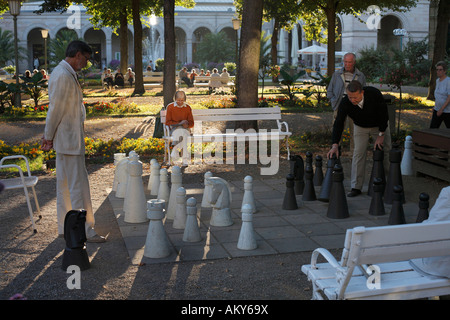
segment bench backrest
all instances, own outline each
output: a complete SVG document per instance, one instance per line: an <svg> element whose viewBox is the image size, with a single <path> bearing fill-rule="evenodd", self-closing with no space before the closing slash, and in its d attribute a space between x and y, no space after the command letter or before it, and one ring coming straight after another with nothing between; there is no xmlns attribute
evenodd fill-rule
<svg viewBox="0 0 450 320"><path fill-rule="evenodd" d="M434 223L421 223L367 228L363 227L353 228L347 235L343 255L341 260L342 266L353 267L357 265L374 264L386 262L405 261L410 259L450 255L450 222L436 222Z"/></svg>
<svg viewBox="0 0 450 320"><path fill-rule="evenodd" d="M234 108L212 109L194 109L192 110L194 121L237 121L260 120L281 120L281 111L279 107L272 107L270 108ZM166 117L166 111L162 109L160 113L161 119L161 123L165 123Z"/></svg>

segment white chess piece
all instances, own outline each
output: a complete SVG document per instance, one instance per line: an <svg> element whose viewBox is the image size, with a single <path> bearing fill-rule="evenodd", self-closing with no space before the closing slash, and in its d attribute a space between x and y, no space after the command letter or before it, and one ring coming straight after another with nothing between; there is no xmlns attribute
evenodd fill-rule
<svg viewBox="0 0 450 320"><path fill-rule="evenodd" d="M184 230L183 239L184 242L197 242L201 241L201 236L197 218L197 214L196 199L192 197L186 201L187 207L187 212L186 225Z"/></svg>
<svg viewBox="0 0 450 320"><path fill-rule="evenodd" d="M152 174L154 175L152 179L151 192L150 194L154 196L157 196L159 191L160 181L160 166L158 162L154 163L153 162Z"/></svg>
<svg viewBox="0 0 450 320"><path fill-rule="evenodd" d="M210 202L213 208L210 221L210 225L215 226L223 227L224 226L229 226L233 224L233 221L231 217L230 205L232 200L231 190L228 184L224 179L216 177L208 178L208 180L212 182L212 186L210 196Z"/></svg>
<svg viewBox="0 0 450 320"><path fill-rule="evenodd" d="M182 175L181 168L177 166L173 166L172 168L171 179L171 184L170 191L169 200L166 212L166 219L170 220L174 220L175 214L177 207L177 192L178 188L182 187Z"/></svg>
<svg viewBox="0 0 450 320"><path fill-rule="evenodd" d="M150 219L144 251L144 256L150 258L163 258L169 256L171 252L170 247L169 241L162 221L164 217L164 211L163 211L165 202L164 200L156 199L152 199L147 202L147 207L148 209L147 214L149 219Z"/></svg>
<svg viewBox="0 0 450 320"><path fill-rule="evenodd" d="M156 175L155 174L157 169L159 172L160 168L157 168L157 160L155 159L151 159L150 164L150 175L148 184L147 188L150 192L151 191L153 183L154 180Z"/></svg>
<svg viewBox="0 0 450 320"><path fill-rule="evenodd" d="M138 154L131 156L130 161L128 165L129 176L127 186L127 190L124 202L124 212L125 214L124 221L128 223L142 223L147 221L147 212L146 201L143 184L142 177L143 170L141 160L140 162Z"/></svg>
<svg viewBox="0 0 450 320"><path fill-rule="evenodd" d="M168 183L168 173L167 169L164 168L160 170L160 183L157 198L163 200L165 200L167 205L169 199L170 193L170 191Z"/></svg>
<svg viewBox="0 0 450 320"><path fill-rule="evenodd" d="M201 204L201 207L206 208L210 208L211 206L210 202L209 201L212 183L207 179L213 177L213 174L209 171L204 174L204 185L205 185L204 189L203 196Z"/></svg>
<svg viewBox="0 0 450 320"><path fill-rule="evenodd" d="M176 210L173 223L173 228L178 229L184 229L186 225L187 214L186 203L186 192L185 188L181 187L180 187L175 191L177 192L176 197Z"/></svg>
<svg viewBox="0 0 450 320"><path fill-rule="evenodd" d="M121 160L126 158L126 154L124 153L115 153L114 156L114 165L115 167L113 184L112 191L116 192L117 191L118 181L118 164L119 164Z"/></svg>
<svg viewBox="0 0 450 320"><path fill-rule="evenodd" d="M412 137L408 135L405 139L404 151L403 156L401 163L401 171L402 175L408 176L413 175L412 163L413 157L413 144Z"/></svg>
<svg viewBox="0 0 450 320"><path fill-rule="evenodd" d="M117 184L115 196L118 198L124 198L126 193L128 178L128 165L129 159L130 158L126 157L124 159L120 160L116 168Z"/></svg>
<svg viewBox="0 0 450 320"><path fill-rule="evenodd" d="M242 209L242 224L238 242L237 248L241 250L253 250L257 248L257 245L254 232L253 225L253 217L252 208L249 204L245 204Z"/></svg>
<svg viewBox="0 0 450 320"><path fill-rule="evenodd" d="M244 179L244 194L242 202L241 211L242 213L244 205L248 204L249 205L250 205L252 209L252 213L256 213L256 205L253 192L253 178L250 176L246 176Z"/></svg>

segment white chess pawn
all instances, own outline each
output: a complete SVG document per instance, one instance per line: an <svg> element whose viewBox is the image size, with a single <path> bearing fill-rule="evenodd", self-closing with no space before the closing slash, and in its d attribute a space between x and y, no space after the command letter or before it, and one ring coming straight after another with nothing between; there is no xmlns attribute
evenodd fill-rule
<svg viewBox="0 0 450 320"><path fill-rule="evenodd" d="M151 189L151 195L157 196L159 191L160 181L160 166L158 162L154 163L153 164L152 170L151 172L153 175Z"/></svg>
<svg viewBox="0 0 450 320"><path fill-rule="evenodd" d="M250 205L252 209L252 213L256 213L256 204L254 199L253 188L253 178L250 176L246 176L244 179L244 194L242 202L241 211L242 213L244 205L248 204L249 205Z"/></svg>
<svg viewBox="0 0 450 320"><path fill-rule="evenodd" d="M171 179L171 183L169 199L166 212L166 219L173 220L175 216L175 214L177 207L177 192L178 188L182 187L182 175L181 168L177 166L173 166L172 168Z"/></svg>
<svg viewBox="0 0 450 320"><path fill-rule="evenodd" d="M115 167L113 184L112 191L116 192L118 184L118 164L119 164L121 160L126 158L126 154L124 153L115 153L114 156L114 165Z"/></svg>
<svg viewBox="0 0 450 320"><path fill-rule="evenodd" d="M402 175L407 175L405 176L413 175L412 163L413 157L413 144L412 137L408 135L405 139L404 151L403 156L401 163L401 171Z"/></svg>
<svg viewBox="0 0 450 320"><path fill-rule="evenodd" d="M129 176L127 186L127 190L124 202L124 215L125 213L124 221L128 223L142 223L147 221L147 213L146 200L145 196L143 183L142 178L143 169L142 168L142 162L138 160L140 156L136 155L131 156L130 161L128 165Z"/></svg>
<svg viewBox="0 0 450 320"><path fill-rule="evenodd" d="M156 175L155 174L157 169L159 172L160 168L157 168L157 160L155 159L151 159L150 164L150 175L148 184L147 188L150 192L151 191L153 183L154 180Z"/></svg>
<svg viewBox="0 0 450 320"><path fill-rule="evenodd" d="M169 256L171 252L169 241L162 221L164 217L164 210L165 201L160 199L153 199L148 201L147 202L147 209L148 207L147 215L150 220L148 230L144 251L144 256L150 258L163 258Z"/></svg>
<svg viewBox="0 0 450 320"><path fill-rule="evenodd" d="M176 201L177 206L173 223L173 228L178 229L184 229L186 225L187 214L186 203L186 192L185 188L181 187L180 186L177 190ZM173 186L172 184L172 189L170 190L173 190Z"/></svg>
<svg viewBox="0 0 450 320"><path fill-rule="evenodd" d="M253 225L253 219L252 208L249 204L245 204L242 209L242 224L238 242L237 248L241 250L253 250L257 248L257 245L254 232Z"/></svg>
<svg viewBox="0 0 450 320"><path fill-rule="evenodd" d="M183 239L184 242L197 242L201 241L201 236L197 218L197 214L196 199L192 197L187 200L186 204L187 206L186 210L187 212L186 225L184 230Z"/></svg>
<svg viewBox="0 0 450 320"><path fill-rule="evenodd" d="M160 183L157 198L166 201L166 205L168 203L170 194L170 191L168 183L168 173L167 169L164 168L160 170Z"/></svg>
<svg viewBox="0 0 450 320"><path fill-rule="evenodd" d="M127 208L127 206L129 202L127 199L128 186L130 179L130 163L133 161L139 161L139 157L137 153L134 151L130 151L128 158L126 173L127 173L126 179L126 183L121 185L125 187L125 191L123 207L123 211L125 212Z"/></svg>
<svg viewBox="0 0 450 320"><path fill-rule="evenodd" d="M213 177L213 174L209 171L204 174L204 186L205 184L203 195L201 206L201 207L205 208L209 208L211 207L211 203L209 202L212 183L207 179Z"/></svg>

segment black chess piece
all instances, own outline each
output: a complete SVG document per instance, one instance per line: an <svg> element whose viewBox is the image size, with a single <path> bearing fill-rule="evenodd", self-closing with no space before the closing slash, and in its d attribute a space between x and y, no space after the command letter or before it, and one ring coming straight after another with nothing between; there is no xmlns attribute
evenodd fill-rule
<svg viewBox="0 0 450 320"><path fill-rule="evenodd" d="M66 215L64 223L64 236L66 243L66 247L63 256L62 270L66 270L70 265L77 265L82 270L90 269L90 264L85 244L87 240L85 230L86 214L86 210L71 210Z"/></svg>
<svg viewBox="0 0 450 320"><path fill-rule="evenodd" d="M383 160L384 162L384 151L380 149L377 147L373 152L373 165L371 174L368 187L368 195L371 196L373 195L373 191L374 181L375 178L380 178L381 180L382 188L381 192L384 194L385 190L386 180L384 165Z"/></svg>
<svg viewBox="0 0 450 320"><path fill-rule="evenodd" d="M405 224L406 222L404 214L403 207L402 199L403 187L400 185L396 185L398 186L394 186L393 190L394 192L392 204L391 212L389 217L388 224L392 225L401 224Z"/></svg>
<svg viewBox="0 0 450 320"><path fill-rule="evenodd" d="M283 211L284 210L294 210L298 209L294 188L294 177L292 174L288 174L286 178L286 190L282 206Z"/></svg>
<svg viewBox="0 0 450 320"><path fill-rule="evenodd" d="M397 144L395 144L392 149L389 153L389 158L390 162L388 178L387 179L385 191L384 196L384 202L388 204L392 204L394 199L394 186L402 186L401 199L403 205L405 203L405 199L403 187L401 168L401 162L402 154L400 149L399 149Z"/></svg>
<svg viewBox="0 0 450 320"><path fill-rule="evenodd" d="M294 175L294 190L296 195L301 195L303 194L304 186L304 164L303 159L300 155L290 156L290 163L291 169L290 173Z"/></svg>
<svg viewBox="0 0 450 320"><path fill-rule="evenodd" d="M416 223L420 223L429 218L429 210L428 212L429 206L429 195L426 193L421 193L419 196L419 210L418 215L416 221Z"/></svg>
<svg viewBox="0 0 450 320"><path fill-rule="evenodd" d="M333 153L332 157L327 160L327 168L324 179L323 179L321 188L319 194L318 199L319 201L328 202L330 194L332 182L332 177L333 169L336 163L336 155L334 154Z"/></svg>
<svg viewBox="0 0 450 320"><path fill-rule="evenodd" d="M322 156L318 155L317 155L315 159L315 171L313 179L314 186L320 186L322 185L324 176L323 175L323 168L322 170L323 163Z"/></svg>
<svg viewBox="0 0 450 320"><path fill-rule="evenodd" d="M369 210L369 214L371 215L378 216L383 215L385 214L385 210L382 196L383 198L384 185L382 179L383 178L376 177L373 182L373 192Z"/></svg>
<svg viewBox="0 0 450 320"><path fill-rule="evenodd" d="M327 217L335 219L343 219L349 217L349 213L347 201L347 198L345 194L345 190L343 184L344 177L341 164L336 164L333 171L332 182L331 190L329 200L329 204L327 212Z"/></svg>
<svg viewBox="0 0 450 320"><path fill-rule="evenodd" d="M305 186L303 191L302 200L305 201L313 201L317 200L317 199L313 183L313 174L314 176L313 170L311 165L307 164L306 163L305 172Z"/></svg>

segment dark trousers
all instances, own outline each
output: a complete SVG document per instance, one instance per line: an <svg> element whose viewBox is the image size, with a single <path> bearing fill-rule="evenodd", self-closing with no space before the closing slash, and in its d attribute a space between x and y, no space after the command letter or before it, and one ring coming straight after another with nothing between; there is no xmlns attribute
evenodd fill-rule
<svg viewBox="0 0 450 320"><path fill-rule="evenodd" d="M438 128L441 126L442 122L444 122L446 127L449 128L450 128L450 113L443 113L439 118L437 115L437 111L433 109L432 120L431 118L430 128Z"/></svg>

